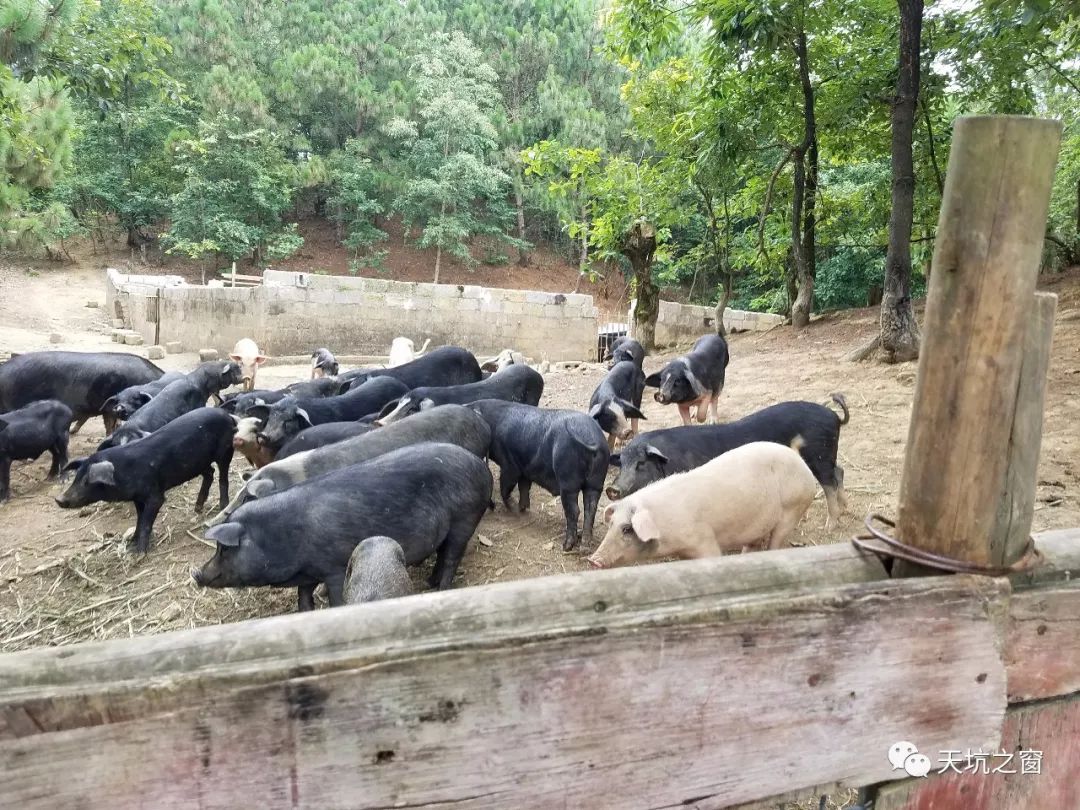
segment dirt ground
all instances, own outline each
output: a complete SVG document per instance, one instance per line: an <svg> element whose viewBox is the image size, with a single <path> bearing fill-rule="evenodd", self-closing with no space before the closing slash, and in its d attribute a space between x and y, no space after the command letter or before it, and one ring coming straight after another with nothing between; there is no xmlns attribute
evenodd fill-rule
<svg viewBox="0 0 1080 810"><path fill-rule="evenodd" d="M210 557L212 549L197 537L200 518L193 512L196 482L171 491L156 525L151 551L143 559L128 552L121 535L135 523L130 504L100 504L72 512L59 509L52 500L62 487L44 480L48 456L31 463L16 463L12 473L13 499L0 507L0 651L179 629L294 611L296 591L263 589L211 591L197 588L187 572ZM914 364L894 367L847 363L840 358L874 332L876 311L857 310L822 317L799 335L785 327L763 334L741 334L730 337L731 361L720 416L729 421L778 401L801 398L826 404L830 391L844 392L851 409L851 423L842 429L839 454L852 504L838 528L824 531L826 508L821 493L793 539L800 544L843 542L860 529L863 517L874 510L894 515L913 392ZM0 352L54 348L116 350L107 337L106 312L86 304L105 301L101 269L30 268L0 264ZM1080 272L1043 284L1061 296L1050 375L1034 529L1080 526ZM484 518L455 580L458 587L586 569L585 549L567 555L561 551L562 514L556 497L534 490L533 513L522 517L499 509ZM582 408L605 371L594 363L570 370L553 370L546 376L544 406ZM266 366L259 372L259 387L274 387L305 376L306 367ZM88 454L105 434L97 419L71 440L71 457ZM646 400L647 430L677 424L676 411ZM193 355L177 355L160 362L164 368L187 370L198 361ZM247 463L238 457L232 469L233 488ZM658 369L665 356L648 357L646 370ZM61 342L50 345L50 332L59 333Z"/></svg>

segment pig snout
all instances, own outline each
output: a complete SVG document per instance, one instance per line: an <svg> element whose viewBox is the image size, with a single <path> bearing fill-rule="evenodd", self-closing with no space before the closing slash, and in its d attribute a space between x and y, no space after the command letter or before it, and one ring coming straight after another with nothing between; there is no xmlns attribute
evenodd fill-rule
<svg viewBox="0 0 1080 810"><path fill-rule="evenodd" d="M591 556L587 559L590 566L596 569L603 569L606 567L603 562L598 559L594 556Z"/></svg>
<svg viewBox="0 0 1080 810"><path fill-rule="evenodd" d="M191 567L190 574L193 580L197 585L202 586L204 585L204 576L200 568Z"/></svg>
<svg viewBox="0 0 1080 810"><path fill-rule="evenodd" d="M608 498L613 501L619 500L622 496L622 492L620 488L613 484L606 489L606 493Z"/></svg>
<svg viewBox="0 0 1080 810"><path fill-rule="evenodd" d="M657 391L654 395L654 400L658 403L663 404L667 404L669 400L667 396L661 391Z"/></svg>

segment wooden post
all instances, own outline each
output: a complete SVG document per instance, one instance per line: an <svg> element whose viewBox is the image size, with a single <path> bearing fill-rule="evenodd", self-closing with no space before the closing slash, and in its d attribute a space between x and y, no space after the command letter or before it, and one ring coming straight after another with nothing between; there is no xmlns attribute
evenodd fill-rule
<svg viewBox="0 0 1080 810"><path fill-rule="evenodd" d="M998 503L996 521L990 535L990 559L992 565L1009 566L1021 557L1029 539L1034 509L1043 420L1045 385L1050 360L1057 296L1051 293L1037 292L1034 297L1025 333L1023 354L1019 382L1017 386L1014 417L1008 445L1008 461L1004 491Z"/></svg>
<svg viewBox="0 0 1080 810"><path fill-rule="evenodd" d="M1016 410L1027 326L1043 242L1048 205L1061 130L1061 122L1014 116L963 117L956 122L944 196L939 219L918 376L902 481L896 534L900 540L923 550L979 564L992 564L990 535L998 525L997 513L1011 457L1009 440Z"/></svg>

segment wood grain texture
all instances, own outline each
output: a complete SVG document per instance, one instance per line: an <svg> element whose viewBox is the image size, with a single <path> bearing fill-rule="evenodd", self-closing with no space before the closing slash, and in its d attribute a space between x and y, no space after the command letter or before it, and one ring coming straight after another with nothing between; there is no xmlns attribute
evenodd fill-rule
<svg viewBox="0 0 1080 810"><path fill-rule="evenodd" d="M1022 357L1012 427L1008 439L1008 455L1004 489L999 499L995 524L990 532L990 560L993 565L1010 566L1022 556L1029 540L1034 512L1039 458L1043 425L1046 380L1050 362L1057 298L1053 293L1035 292L1024 334Z"/></svg>
<svg viewBox="0 0 1080 810"><path fill-rule="evenodd" d="M1040 774L956 774L951 772L916 780L908 780L881 788L874 805L875 810L1073 810L1080 805L1080 697L1012 708L1007 713L1001 744L992 749L1016 752L1022 750L1043 752ZM1010 767L1020 768L1015 759Z"/></svg>
<svg viewBox="0 0 1080 810"><path fill-rule="evenodd" d="M1009 437L1013 423L1029 305L1033 297L1061 128L1061 122L1012 116L960 117L955 125L945 189L936 236L915 394L900 494L897 534L901 540L922 549L981 564L991 563L989 538L995 528L998 502L1004 489L1009 456Z"/></svg>
<svg viewBox="0 0 1080 810"><path fill-rule="evenodd" d="M1009 611L1010 619L1006 632L1005 659L1008 676L1009 702L1014 703L1056 697L1080 691L1080 581L1016 593L1010 599Z"/></svg>
<svg viewBox="0 0 1080 810"><path fill-rule="evenodd" d="M753 576L777 582L753 557L791 562L809 548L487 586L158 637L12 655L0 660L0 792L6 803L25 808L321 807L594 808L726 807L821 783L867 784L893 776L884 752L897 739L914 736L928 746L997 744L1005 707L1005 672L996 648L1008 599L1007 582L970 577L794 587L748 587Z"/></svg>

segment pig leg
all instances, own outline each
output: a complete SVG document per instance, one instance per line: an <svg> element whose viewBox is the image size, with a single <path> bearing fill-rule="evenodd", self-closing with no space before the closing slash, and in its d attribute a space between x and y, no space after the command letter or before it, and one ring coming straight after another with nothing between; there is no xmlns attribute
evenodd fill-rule
<svg viewBox="0 0 1080 810"><path fill-rule="evenodd" d="M7 500L10 494L10 471L12 459L5 457L0 459L0 502Z"/></svg>
<svg viewBox="0 0 1080 810"><path fill-rule="evenodd" d="M848 500L844 486L844 469L838 465L834 465L834 480L836 481L838 501L841 513L846 513L848 505Z"/></svg>
<svg viewBox="0 0 1080 810"><path fill-rule="evenodd" d="M314 610L314 595L315 585L305 585L303 586L298 586L298 612L304 612Z"/></svg>
<svg viewBox="0 0 1080 810"><path fill-rule="evenodd" d="M570 551L577 545L579 540L578 527L579 510L578 503L578 490L563 490L560 494L566 522L563 546L563 551Z"/></svg>
<svg viewBox="0 0 1080 810"><path fill-rule="evenodd" d="M601 490L585 489L583 493L584 513L582 527L582 540L586 546L591 546L593 542L593 532L597 508L601 493Z"/></svg>
<svg viewBox="0 0 1080 810"><path fill-rule="evenodd" d="M532 481L522 478L518 484L518 493L519 507L522 512L529 511L531 504L530 494Z"/></svg>
<svg viewBox="0 0 1080 810"><path fill-rule="evenodd" d="M691 424L690 409L690 403L678 403L678 409L684 426L688 426Z"/></svg>
<svg viewBox="0 0 1080 810"><path fill-rule="evenodd" d="M70 435L76 435L81 428L90 417L88 416L82 416L76 417L74 424L70 428Z"/></svg>
<svg viewBox="0 0 1080 810"><path fill-rule="evenodd" d="M826 500L828 513L825 526L827 531L837 524L841 510L838 497L838 491L836 487L832 485L823 485L823 488Z"/></svg>
<svg viewBox="0 0 1080 810"><path fill-rule="evenodd" d="M708 413L708 397L706 394L696 402L696 419L699 424L703 424L706 420Z"/></svg>
<svg viewBox="0 0 1080 810"><path fill-rule="evenodd" d="M631 418L631 438L638 435L638 426L639 420L636 418Z"/></svg>
<svg viewBox="0 0 1080 810"><path fill-rule="evenodd" d="M472 535L472 526L469 521L461 521L452 525L446 537L438 549L434 569L428 580L429 586L441 590L449 589Z"/></svg>
<svg viewBox="0 0 1080 810"><path fill-rule="evenodd" d="M780 516L770 535L766 540L765 547L767 549L773 550L781 548L786 542L798 524L802 517L802 513L796 512L792 512L788 510Z"/></svg>
<svg viewBox="0 0 1080 810"><path fill-rule="evenodd" d="M609 452L614 451L615 444L616 438L615 434L609 432L607 440L609 448Z"/></svg>
<svg viewBox="0 0 1080 810"><path fill-rule="evenodd" d="M135 502L137 517L136 529L134 538L135 550L141 554L146 554L149 549L152 528L158 514L164 502L164 496L154 493L145 500Z"/></svg>
<svg viewBox="0 0 1080 810"><path fill-rule="evenodd" d="M229 499L229 469L232 456L231 451L227 457L221 459L216 462L218 472L219 494L219 510L225 509Z"/></svg>
<svg viewBox="0 0 1080 810"><path fill-rule="evenodd" d="M57 477L62 469L68 464L68 438L67 434L63 434L61 438L50 448L52 459L48 478L53 479Z"/></svg>
<svg viewBox="0 0 1080 810"><path fill-rule="evenodd" d="M325 582L330 606L335 607L345 605L344 594L344 571L339 574L326 578Z"/></svg>
<svg viewBox="0 0 1080 810"><path fill-rule="evenodd" d="M195 505L195 512L201 512L205 507L205 505L213 479L213 467L209 466L202 474L202 479Z"/></svg>
<svg viewBox="0 0 1080 810"><path fill-rule="evenodd" d="M710 398L709 410L711 419L710 420L710 424L719 424L718 409L718 404L719 392Z"/></svg>
<svg viewBox="0 0 1080 810"><path fill-rule="evenodd" d="M102 415L106 436L111 436L115 429L117 424L117 419L115 415L110 413L103 413ZM82 422L80 422L78 427L81 427ZM73 434L76 431L72 431Z"/></svg>
<svg viewBox="0 0 1080 810"><path fill-rule="evenodd" d="M518 483L520 478L520 474L517 469L508 464L501 466L500 475L500 495L506 509L510 512L516 511L514 506L510 502L509 498L514 488Z"/></svg>

